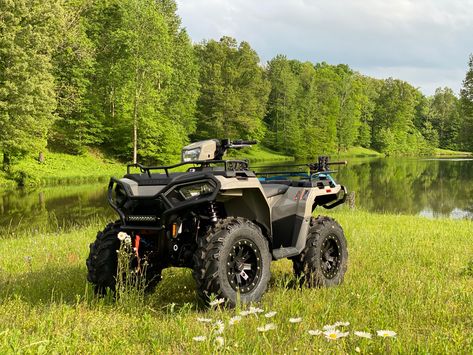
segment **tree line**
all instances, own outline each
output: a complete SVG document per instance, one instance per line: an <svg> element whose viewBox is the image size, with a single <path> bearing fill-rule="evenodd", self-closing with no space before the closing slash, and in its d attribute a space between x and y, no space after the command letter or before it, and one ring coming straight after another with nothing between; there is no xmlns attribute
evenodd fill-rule
<svg viewBox="0 0 473 355"><path fill-rule="evenodd" d="M346 65L304 62L278 55L263 66L256 51L246 42L239 42L229 37L192 44L176 13L175 0L0 0L0 150L3 156L3 169L7 170L16 159L48 149L80 155L90 147L97 147L119 160L161 163L175 159L183 145L190 140L218 137L256 139L269 148L301 158L309 158L321 153L336 153L354 146L372 148L389 155L404 154L428 154L435 148L473 150L473 56L469 57L468 69L459 98L450 88L439 88L432 97L427 97L409 83L393 78L381 80L362 75Z"/></svg>

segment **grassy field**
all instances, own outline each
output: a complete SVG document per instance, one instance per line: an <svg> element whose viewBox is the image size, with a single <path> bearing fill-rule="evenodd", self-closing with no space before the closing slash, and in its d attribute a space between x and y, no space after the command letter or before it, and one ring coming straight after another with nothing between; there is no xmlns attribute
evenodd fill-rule
<svg viewBox="0 0 473 355"><path fill-rule="evenodd" d="M258 307L278 313L268 320L263 314L243 317L239 323L228 325L229 320L240 310L202 309L197 304L192 276L188 270L170 269L164 272L164 279L155 292L145 298L131 294L117 302L95 299L85 280L85 261L89 244L103 225L101 221L68 233L25 233L13 239L0 239L0 353L189 353L357 353L473 353L473 249L472 244L473 221L430 220L419 217L369 214L364 212L340 211L333 214L344 227L349 244L349 265L344 285L327 289L294 289L290 261L284 260L273 263L269 289ZM349 336L332 342L320 335L312 336L308 332L338 321L350 322L349 326L339 328L350 332ZM214 323L201 323L196 318L207 318L215 322L221 320L226 328L219 336ZM376 331L385 329L397 332L396 338L377 338ZM373 339L362 339L352 333L357 330L373 333ZM258 333L257 327L273 322L277 329ZM293 324L289 322L290 317L302 317L302 322ZM192 337L207 335L206 341L196 342ZM224 345L214 340L222 335Z"/></svg>
<svg viewBox="0 0 473 355"><path fill-rule="evenodd" d="M472 152L457 151L451 150L449 150L437 148L435 150L435 156L472 156L473 154Z"/></svg>

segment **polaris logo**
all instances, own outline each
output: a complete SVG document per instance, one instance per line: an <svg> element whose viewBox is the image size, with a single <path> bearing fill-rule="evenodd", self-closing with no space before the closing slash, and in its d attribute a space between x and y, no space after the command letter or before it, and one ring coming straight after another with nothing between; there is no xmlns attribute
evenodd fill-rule
<svg viewBox="0 0 473 355"><path fill-rule="evenodd" d="M157 221L157 217L155 216L128 216L127 219L128 221L133 222L155 222Z"/></svg>

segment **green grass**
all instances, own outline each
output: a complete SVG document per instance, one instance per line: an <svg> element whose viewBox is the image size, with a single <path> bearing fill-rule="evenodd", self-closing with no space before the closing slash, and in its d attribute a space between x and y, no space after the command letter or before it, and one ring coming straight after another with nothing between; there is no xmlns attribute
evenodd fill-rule
<svg viewBox="0 0 473 355"><path fill-rule="evenodd" d="M14 179L17 183L28 187L67 184L88 183L107 180L112 175L122 176L126 170L125 165L90 152L83 155L77 156L61 153L45 152L45 162L40 164L35 157L28 156L12 166L11 170L10 179Z"/></svg>
<svg viewBox="0 0 473 355"><path fill-rule="evenodd" d="M254 145L254 146L246 148L239 150L231 150L227 152L226 158L236 158L247 159L251 162L263 161L274 162L279 161L294 160L294 158L271 150L270 149L260 145Z"/></svg>
<svg viewBox="0 0 473 355"><path fill-rule="evenodd" d="M363 212L339 211L333 215L343 225L349 244L349 264L344 284L338 287L323 289L298 289L292 287L291 264L287 259L273 263L271 284L259 307L278 312L270 321L277 325L277 329L261 334L255 328L268 322L262 315L244 317L240 323L230 327L227 323L237 310L205 310L197 306L193 280L189 270L165 269L162 282L153 294L127 302L95 299L85 281L85 261L90 243L103 222L67 233L25 233L13 239L0 239L0 353L208 353L220 351L230 353L354 353L358 346L362 353L471 353L473 349L473 278L469 272L473 258L472 237L473 221L431 220L420 217L370 214ZM361 330L373 333L383 328L397 332L397 337L392 339L374 338L370 340L357 338L352 333L346 338L331 343L321 336L311 336L306 332L338 321L350 321L349 331ZM197 316L225 321L224 348L217 348L212 339L216 336L212 325L199 323ZM194 342L192 337L206 334L211 340L202 343ZM303 317L300 324L288 323L289 317Z"/></svg>
<svg viewBox="0 0 473 355"><path fill-rule="evenodd" d="M335 154L332 156L337 156L341 158L348 158L369 157L384 157L384 154L371 149L358 146L357 147L353 147L349 148L345 151L341 151L340 154Z"/></svg>
<svg viewBox="0 0 473 355"><path fill-rule="evenodd" d="M438 148L436 148L434 154L436 156L472 156L473 154L472 152L457 151L444 149Z"/></svg>

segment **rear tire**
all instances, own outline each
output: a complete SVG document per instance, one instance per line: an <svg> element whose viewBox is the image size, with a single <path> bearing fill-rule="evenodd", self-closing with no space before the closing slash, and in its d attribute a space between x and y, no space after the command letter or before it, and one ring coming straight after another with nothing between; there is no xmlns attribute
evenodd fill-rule
<svg viewBox="0 0 473 355"><path fill-rule="evenodd" d="M193 275L196 282L199 297L207 304L212 294L227 301L229 306L236 306L237 302L246 303L259 301L266 290L270 277L270 269L271 255L269 251L268 243L257 225L243 218L228 218L221 220L198 240L198 248L194 255L194 266Z"/></svg>
<svg viewBox="0 0 473 355"><path fill-rule="evenodd" d="M304 284L309 287L328 287L338 285L342 283L347 269L348 254L347 243L342 227L332 218L325 216L319 216L316 218L311 218L311 225L307 237L306 245L301 254L292 258L294 273L300 280L302 285Z"/></svg>

